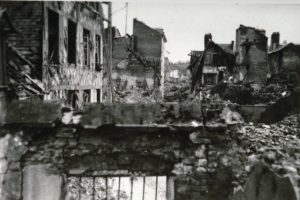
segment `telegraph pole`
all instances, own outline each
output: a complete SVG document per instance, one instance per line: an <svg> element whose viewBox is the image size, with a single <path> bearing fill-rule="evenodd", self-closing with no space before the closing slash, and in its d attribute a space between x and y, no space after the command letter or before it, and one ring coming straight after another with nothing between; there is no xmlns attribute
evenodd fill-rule
<svg viewBox="0 0 300 200"><path fill-rule="evenodd" d="M127 34L127 23L128 19L127 21L128 17L128 2L126 2L126 15L125 28L125 34Z"/></svg>
<svg viewBox="0 0 300 200"><path fill-rule="evenodd" d="M113 92L112 73L112 68L113 64L112 51L112 3L110 2L102 2L107 5L108 11L108 18L103 20L107 21L108 25L107 30L107 36L106 40L107 46L106 50L107 52L107 84L106 91L107 95L106 100L107 103L112 103L113 101Z"/></svg>
<svg viewBox="0 0 300 200"><path fill-rule="evenodd" d="M108 2L108 49L109 53L108 72L108 85L109 83L108 90L108 102L111 103L113 102L113 91L112 74L112 67L113 63L112 56L112 3L110 2Z"/></svg>

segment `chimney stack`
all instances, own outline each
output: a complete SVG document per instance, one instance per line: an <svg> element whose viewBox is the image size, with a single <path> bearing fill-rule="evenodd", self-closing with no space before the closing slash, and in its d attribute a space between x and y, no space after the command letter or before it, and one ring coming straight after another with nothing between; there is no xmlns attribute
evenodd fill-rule
<svg viewBox="0 0 300 200"><path fill-rule="evenodd" d="M230 47L230 51L231 49L233 52L234 46L234 41L231 41Z"/></svg>
<svg viewBox="0 0 300 200"><path fill-rule="evenodd" d="M273 32L271 36L271 50L273 50L279 47L280 40L280 36L279 32Z"/></svg>
<svg viewBox="0 0 300 200"><path fill-rule="evenodd" d="M206 48L208 44L208 42L212 40L212 36L211 33L206 33L204 37L204 48Z"/></svg>

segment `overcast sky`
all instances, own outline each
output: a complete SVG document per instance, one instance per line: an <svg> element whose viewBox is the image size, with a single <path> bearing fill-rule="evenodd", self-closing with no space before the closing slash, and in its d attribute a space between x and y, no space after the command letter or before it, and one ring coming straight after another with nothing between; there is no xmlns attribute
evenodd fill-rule
<svg viewBox="0 0 300 200"><path fill-rule="evenodd" d="M187 0L183 1L175 0L127 0L128 4L128 23L127 32L131 35L133 18L137 18L152 27L160 27L164 29L168 41L166 45L168 53L167 55L171 61L185 61L189 60L188 53L192 50L203 50L204 33L211 33L214 41L218 43L230 43L230 41L235 40L235 32L240 24L251 26L266 30L266 34L269 38L272 32L280 32L280 42L285 40L288 42L300 43L300 0L290 0L286 1L272 0L253 1L241 0L215 0L211 1L201 0ZM122 35L125 33L125 9L122 9L125 5L126 0L113 0L113 25L118 27Z"/></svg>

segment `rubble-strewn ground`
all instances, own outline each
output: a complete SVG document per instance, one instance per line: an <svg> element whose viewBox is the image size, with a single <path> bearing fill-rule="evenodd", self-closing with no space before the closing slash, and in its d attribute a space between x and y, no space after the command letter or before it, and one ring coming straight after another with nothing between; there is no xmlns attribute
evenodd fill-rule
<svg viewBox="0 0 300 200"><path fill-rule="evenodd" d="M300 175L300 137L299 139L300 129L297 120L297 114L290 114L281 121L270 125L262 124L245 123L241 124L239 128L229 131L230 136L233 138L231 146L226 155L222 155L222 165L231 166L234 173L234 184L236 187L240 187L244 185L248 175L256 164L261 161L267 164L276 174L280 175L291 174L296 178Z"/></svg>
<svg viewBox="0 0 300 200"><path fill-rule="evenodd" d="M132 89L134 90L129 90L123 91L115 90L114 97L116 102L127 103L137 103L141 102L146 103L155 103L159 102L159 98L156 97L155 92L145 91L141 89Z"/></svg>
<svg viewBox="0 0 300 200"><path fill-rule="evenodd" d="M290 89L287 85L283 84L271 84L264 86L261 88L257 89L250 84L248 83L227 83L223 82L215 86L211 91L212 94L219 94L221 98L225 100L229 100L232 102L245 105L246 104L250 105L263 103L264 104L275 102L280 98L286 96L290 94Z"/></svg>
<svg viewBox="0 0 300 200"><path fill-rule="evenodd" d="M181 102L185 101L188 97L190 93L190 86L188 82L188 80L180 81L174 81L170 80L165 82L165 91L164 100L167 102Z"/></svg>

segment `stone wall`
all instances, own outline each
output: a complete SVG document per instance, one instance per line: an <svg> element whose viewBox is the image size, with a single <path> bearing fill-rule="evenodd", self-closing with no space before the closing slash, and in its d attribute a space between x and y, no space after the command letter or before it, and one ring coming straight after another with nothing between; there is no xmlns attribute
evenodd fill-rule
<svg viewBox="0 0 300 200"><path fill-rule="evenodd" d="M256 83L265 83L269 72L267 60L267 45L268 39L265 35L265 31L251 27L248 27L241 25L236 31L236 50L237 54L236 59L236 64L241 67L246 65L247 71L244 77L249 81L253 81ZM248 44L248 50L245 49Z"/></svg>
<svg viewBox="0 0 300 200"><path fill-rule="evenodd" d="M160 59L161 58L162 50L162 43L163 37L161 33L154 29L153 29L142 22L137 20L138 19L134 19L133 26L133 37L136 37L136 45L137 49L136 49L143 57L150 58L156 58Z"/></svg>
<svg viewBox="0 0 300 200"><path fill-rule="evenodd" d="M299 200L299 190L297 186L297 180L296 176L292 175L288 175L282 176L275 173L268 165L263 162L260 162L255 165L245 185L245 189L239 189L232 198L232 200L283 200L281 199L288 200Z"/></svg>
<svg viewBox="0 0 300 200"><path fill-rule="evenodd" d="M300 62L300 55L292 44L290 44L284 49L280 50L277 52L270 53L268 56L269 65L271 72L272 76L281 78L291 83L297 84L297 82L299 86L300 76L300 68L299 70Z"/></svg>
<svg viewBox="0 0 300 200"><path fill-rule="evenodd" d="M109 105L94 104L89 106L81 113L73 113L65 109L61 115L59 104L45 103L35 109L33 102L16 102L8 106L5 123L1 127L0 141L1 199L56 199L66 199L68 192L66 186L66 179L67 175L95 176L100 175L112 176L121 175L132 176L138 173L140 176L157 175L172 177L174 190L174 199L226 199L232 192L232 183L233 176L230 168L222 159L228 149L230 138L225 130L226 126L221 124L217 125L203 126L200 107L196 105L161 105L157 104L149 105L138 104L134 105L115 104Z"/></svg>
<svg viewBox="0 0 300 200"><path fill-rule="evenodd" d="M164 94L164 68L165 64L164 45L165 40L162 33L135 19L134 18L133 27L133 34L130 38L126 36L114 38L113 47L113 79L117 89L121 91L123 90L134 91L140 93L141 91L152 92L156 89L156 91L161 98Z"/></svg>

